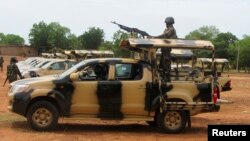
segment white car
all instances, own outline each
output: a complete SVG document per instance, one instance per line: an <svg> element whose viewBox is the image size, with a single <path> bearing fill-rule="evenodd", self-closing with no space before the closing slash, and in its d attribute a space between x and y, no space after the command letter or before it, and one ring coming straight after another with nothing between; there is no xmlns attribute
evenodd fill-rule
<svg viewBox="0 0 250 141"><path fill-rule="evenodd" d="M21 73L25 71L30 69L31 68L32 68L42 62L44 62L42 61L46 59L45 58L37 57L31 57L25 60L26 61L21 61L17 63L17 65Z"/></svg>
<svg viewBox="0 0 250 141"><path fill-rule="evenodd" d="M22 75L24 78L35 77L54 74L59 74L70 68L77 63L75 60L70 60L54 59L50 59L50 62L49 62L44 65L40 67L30 69L26 71L22 72Z"/></svg>

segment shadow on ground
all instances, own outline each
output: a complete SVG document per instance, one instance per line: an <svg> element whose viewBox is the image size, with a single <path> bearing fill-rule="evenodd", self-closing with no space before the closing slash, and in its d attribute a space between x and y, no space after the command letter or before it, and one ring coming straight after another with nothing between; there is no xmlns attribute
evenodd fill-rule
<svg viewBox="0 0 250 141"><path fill-rule="evenodd" d="M139 123L131 124L114 124L110 123L106 125L105 124L75 123L59 123L57 127L52 131L49 132L58 133L66 132L71 134L92 133L122 133L127 132L125 133L148 134L161 134L158 129L157 127L148 126L147 124L137 124ZM23 132L35 132L40 133L37 131L35 131L31 129L27 122L28 121L13 121L11 127L12 129ZM182 134L194 134L194 135L198 133L207 133L207 127L205 126L193 126L195 127L188 128L181 133Z"/></svg>

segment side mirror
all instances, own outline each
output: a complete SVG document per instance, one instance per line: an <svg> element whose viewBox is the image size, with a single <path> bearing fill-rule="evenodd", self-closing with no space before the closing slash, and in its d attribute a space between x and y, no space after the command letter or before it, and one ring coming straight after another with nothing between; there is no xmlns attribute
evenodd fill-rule
<svg viewBox="0 0 250 141"><path fill-rule="evenodd" d="M48 70L52 70L52 67L50 66L49 65Z"/></svg>
<svg viewBox="0 0 250 141"><path fill-rule="evenodd" d="M70 78L73 82L74 81L78 80L79 76L79 74L77 73L72 73L71 75L70 73Z"/></svg>

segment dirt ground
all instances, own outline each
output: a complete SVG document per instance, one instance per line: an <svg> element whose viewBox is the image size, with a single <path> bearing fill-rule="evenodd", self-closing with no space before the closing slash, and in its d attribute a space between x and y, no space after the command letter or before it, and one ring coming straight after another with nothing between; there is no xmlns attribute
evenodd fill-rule
<svg viewBox="0 0 250 141"><path fill-rule="evenodd" d="M29 127L25 118L21 116L11 113L7 108L7 99L6 95L8 90L8 83L4 88L2 85L6 76L6 66L9 62L9 57L5 56L4 72L0 72L0 141L45 141L86 141L105 140L103 141L120 140L124 141L131 140L145 141L178 140L198 140L196 141L207 140L207 126L213 124L232 124L241 125L250 124L250 79L249 74L230 74L232 81L232 90L221 93L222 99L230 100L234 102L233 104L222 105L220 111L213 113L205 113L194 116L191 119L192 123L192 127L186 129L183 133L177 134L165 134L159 133L157 129L149 126L144 122L112 121L101 121L97 120L93 121L89 120L81 121L72 121L60 119L58 127L55 131L49 132L38 132L34 131ZM17 59L21 60L24 59L20 57Z"/></svg>

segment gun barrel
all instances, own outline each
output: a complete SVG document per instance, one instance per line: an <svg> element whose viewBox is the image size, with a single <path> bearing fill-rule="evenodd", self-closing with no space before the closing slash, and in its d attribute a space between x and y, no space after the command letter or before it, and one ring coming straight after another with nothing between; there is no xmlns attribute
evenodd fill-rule
<svg viewBox="0 0 250 141"><path fill-rule="evenodd" d="M137 33L143 36L143 37L148 36L150 36L147 32L140 30L136 28L133 28L119 24L114 21L111 21L111 23L118 25L120 28L128 32L133 33Z"/></svg>

